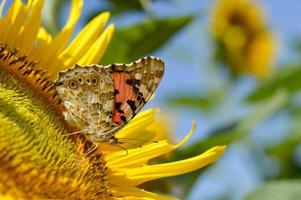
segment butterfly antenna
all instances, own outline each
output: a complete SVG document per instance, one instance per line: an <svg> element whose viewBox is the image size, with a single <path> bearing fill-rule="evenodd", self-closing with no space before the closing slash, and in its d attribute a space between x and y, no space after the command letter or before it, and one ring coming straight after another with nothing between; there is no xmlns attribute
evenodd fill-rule
<svg viewBox="0 0 301 200"><path fill-rule="evenodd" d="M156 143L160 142L156 140L152 141L145 140L133 138L117 138L121 141L122 140L126 140L122 142L125 142L127 140L136 141L143 142L143 144L148 142L151 143ZM126 142L131 145L133 144ZM138 147L143 147L141 145Z"/></svg>
<svg viewBox="0 0 301 200"><path fill-rule="evenodd" d="M127 141L123 141L121 142L127 144L128 144L134 147L141 148L142 146L143 145L139 145L132 143L131 143ZM123 138L118 138L119 141L121 141L121 139L125 139Z"/></svg>

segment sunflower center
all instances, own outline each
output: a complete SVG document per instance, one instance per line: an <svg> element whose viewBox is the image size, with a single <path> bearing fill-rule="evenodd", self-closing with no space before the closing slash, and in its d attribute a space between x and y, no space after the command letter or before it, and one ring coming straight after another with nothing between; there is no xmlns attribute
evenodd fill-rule
<svg viewBox="0 0 301 200"><path fill-rule="evenodd" d="M86 157L86 148L91 145L83 138L79 136L74 136L74 138L66 137L69 133L64 122L57 113L60 103L58 98L52 89L53 83L47 79L46 73L41 70L35 68L35 62L29 60L27 56L23 55L16 49L12 49L7 45L0 43L0 159L0 193L6 193L10 194L18 199L68 199L108 199L110 196L107 180L107 169L101 154L94 153Z"/></svg>
<svg viewBox="0 0 301 200"><path fill-rule="evenodd" d="M34 90L46 99L53 108L60 115L61 115L63 108L61 104L61 100L57 96L55 91L53 82L48 80L47 72L42 70L35 67L38 62L37 60L35 61L30 60L27 55L22 55L17 48L11 48L6 44L0 42L0 67L6 70L11 74L30 85Z"/></svg>

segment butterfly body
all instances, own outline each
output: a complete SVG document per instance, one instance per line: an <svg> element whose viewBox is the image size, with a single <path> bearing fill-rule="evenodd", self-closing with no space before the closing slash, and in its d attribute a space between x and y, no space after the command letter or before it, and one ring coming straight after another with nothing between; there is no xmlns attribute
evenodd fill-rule
<svg viewBox="0 0 301 200"><path fill-rule="evenodd" d="M114 64L106 66L95 65L83 66L76 65L72 68L60 73L58 80L56 82L56 89L64 104L65 110L64 115L67 122L78 129L91 141L96 143L101 142L106 142L115 143L119 141L113 136L122 128L137 114L149 99L158 85L163 75L164 67L163 61L154 57L146 57L129 64Z"/></svg>

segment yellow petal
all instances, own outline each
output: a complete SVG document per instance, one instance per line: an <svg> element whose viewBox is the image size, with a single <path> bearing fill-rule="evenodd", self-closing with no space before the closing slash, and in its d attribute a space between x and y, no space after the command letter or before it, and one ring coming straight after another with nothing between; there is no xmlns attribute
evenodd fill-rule
<svg viewBox="0 0 301 200"><path fill-rule="evenodd" d="M175 145L170 144L165 141L159 141L161 142L146 145L140 148L132 149L128 150L128 155L124 156L124 151L120 151L118 152L112 153L106 156L105 159L107 162L107 166L108 166L114 169L121 168L137 167L142 165L144 164L151 159L170 152L174 150L182 145L188 140L195 130L195 122L193 122L191 131L189 133L179 144Z"/></svg>
<svg viewBox="0 0 301 200"><path fill-rule="evenodd" d="M215 161L220 158L223 153L225 149L225 146L217 146L212 148L204 153L198 156L191 158L183 160L170 163L152 165L128 169L119 169L120 173L115 175L122 176L122 171L128 180L125 184L123 181L122 185L135 186L151 180L183 174L188 173L197 169L199 169ZM119 185L119 183L115 181L114 183Z"/></svg>
<svg viewBox="0 0 301 200"><path fill-rule="evenodd" d="M114 169L130 167L136 167L140 166L145 163L149 160L156 157L164 154L174 150L174 146L170 144L165 141L160 141L160 142L152 144L146 145L140 148L132 149L128 150L128 154L126 156L122 156L125 155L124 151L120 151L112 153L106 156L105 158L108 167Z"/></svg>
<svg viewBox="0 0 301 200"><path fill-rule="evenodd" d="M177 144L175 148L177 148L183 145L184 144L185 144L195 131L196 127L196 123L194 120L192 123L192 127L190 132L189 132L187 136L185 136L185 138L178 144Z"/></svg>
<svg viewBox="0 0 301 200"><path fill-rule="evenodd" d="M32 10L25 24L24 23L24 28L22 33L19 38L23 40L21 46L22 51L24 54L28 54L34 47L35 45L34 43L36 39L40 27L41 21L41 14L44 3L44 0L34 0L33 3Z"/></svg>
<svg viewBox="0 0 301 200"><path fill-rule="evenodd" d="M129 124L120 131L116 136L118 138L141 138L141 132L148 126L152 123L154 122L155 115L158 111L159 113L159 109L148 109L148 110L138 113L133 119L133 120L129 122Z"/></svg>
<svg viewBox="0 0 301 200"><path fill-rule="evenodd" d="M39 66L43 66L45 68L49 67L48 68L48 73L54 76L58 75L57 74L57 66L58 68L60 63L55 62L58 61L57 57L66 46L68 43L72 35L73 31L80 16L82 7L83 5L83 0L73 0L71 4L71 9L69 17L66 24L63 29L53 40L50 45L49 45L44 49L42 49L38 52L40 53L39 58L43 58L38 64Z"/></svg>
<svg viewBox="0 0 301 200"><path fill-rule="evenodd" d="M11 31L15 31L17 30L12 30L15 25L15 23L19 23L14 21L16 20L15 19L24 14L24 12L20 10L24 7L21 1L22 0L16 0L10 7L5 17L1 20L0 27L0 41L7 41L8 38L11 32ZM22 24L22 18L19 19L21 20L20 24ZM26 11L25 13L26 14Z"/></svg>
<svg viewBox="0 0 301 200"><path fill-rule="evenodd" d="M70 66L76 63L95 41L101 32L109 17L109 13L108 12L104 12L96 17L88 23L67 48L63 51L59 57L59 58L64 59L64 65L66 66Z"/></svg>
<svg viewBox="0 0 301 200"><path fill-rule="evenodd" d="M49 44L50 42L51 44L52 38L52 37L49 33L48 35L47 31L42 27L41 26L38 32L37 39L37 43L39 48L45 48L45 46Z"/></svg>
<svg viewBox="0 0 301 200"><path fill-rule="evenodd" d="M155 132L155 136L153 139L154 141L158 141L163 140L172 141L174 140L172 127L174 127L170 123L167 117L162 116L162 113L161 115L155 118L154 122L149 125L146 129L146 131Z"/></svg>
<svg viewBox="0 0 301 200"><path fill-rule="evenodd" d="M147 200L145 199L152 200L174 200L174 198L161 196L157 195L157 194L146 191L145 190L132 187L111 187L111 191L114 197L117 197L116 200L121 198L117 198L119 197L125 197L123 198L120 199L125 199L131 200L136 199Z"/></svg>
<svg viewBox="0 0 301 200"><path fill-rule="evenodd" d="M12 197L12 196L0 194L0 200L13 200L16 199Z"/></svg>
<svg viewBox="0 0 301 200"><path fill-rule="evenodd" d="M114 31L114 25L110 24L108 27L95 42L86 53L79 61L78 63L81 65L91 64L94 63L98 63L101 58L103 55L110 41Z"/></svg>
<svg viewBox="0 0 301 200"><path fill-rule="evenodd" d="M158 109L148 109L148 110L138 113L129 123L129 124L116 134L116 136L119 140L125 144L121 145L126 149L135 148L139 147L143 144L150 140L155 136L154 132L149 132L151 131L146 132L145 130L154 120L154 115L160 110ZM109 154L118 150L120 154L118 157L127 153L124 150L120 151L120 148L116 146L103 143L99 145L101 150L104 155Z"/></svg>

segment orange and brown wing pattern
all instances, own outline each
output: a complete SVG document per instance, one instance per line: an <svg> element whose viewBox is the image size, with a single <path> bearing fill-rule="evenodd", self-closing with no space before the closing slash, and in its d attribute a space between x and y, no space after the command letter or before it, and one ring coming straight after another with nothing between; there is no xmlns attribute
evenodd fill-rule
<svg viewBox="0 0 301 200"><path fill-rule="evenodd" d="M142 108L150 98L159 84L162 78L164 71L164 62L160 59L155 57L149 56L150 57L145 57L134 62L129 64L113 64L106 67L112 75L115 92L115 108L113 112L113 122L120 125L126 123L136 115Z"/></svg>
<svg viewBox="0 0 301 200"><path fill-rule="evenodd" d="M129 64L113 64L105 67L97 65L81 66L76 65L72 68L60 73L59 77L55 84L58 94L64 103L65 111L65 120L71 125L79 129L79 132L83 133L90 141L95 142L107 141L111 142L118 130L124 127L126 123L136 115L150 98L154 91L157 87L162 78L164 70L164 62L158 58L152 57L146 57ZM112 141L118 141L116 139Z"/></svg>

